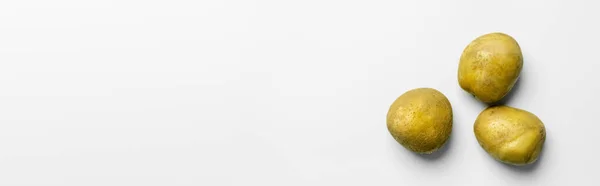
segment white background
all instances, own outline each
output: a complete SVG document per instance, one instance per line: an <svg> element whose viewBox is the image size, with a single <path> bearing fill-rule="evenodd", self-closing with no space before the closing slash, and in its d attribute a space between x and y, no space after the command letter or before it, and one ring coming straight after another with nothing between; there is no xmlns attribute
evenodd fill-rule
<svg viewBox="0 0 600 186"><path fill-rule="evenodd" d="M599 4L595 1L568 0L498 1L305 0L301 1L259 0L18 0L2 0L0 4L0 185L112 186L205 185L555 185L598 185L598 143L600 92L598 57L600 50ZM530 111L543 119L547 129L547 140L540 160L532 166L517 168L497 163L479 147L473 133L472 125L477 115L485 106L460 89L457 82L458 59L465 46L478 35L497 31L512 35L521 45L525 58L522 76L506 104ZM432 156L418 156L404 149L392 139L386 128L385 119L390 104L403 92L416 87L433 87L444 93L452 103L455 117L452 137L444 150Z"/></svg>

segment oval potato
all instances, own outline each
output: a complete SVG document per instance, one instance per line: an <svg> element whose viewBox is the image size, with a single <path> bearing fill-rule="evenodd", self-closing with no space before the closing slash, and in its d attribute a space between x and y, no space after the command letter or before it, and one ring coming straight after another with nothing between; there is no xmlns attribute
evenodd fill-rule
<svg viewBox="0 0 600 186"><path fill-rule="evenodd" d="M478 99L483 102L490 104L494 103L500 100L508 94L518 79L523 65L523 59L520 47L516 40L512 37L503 33L490 33L479 37L472 41L464 50L460 59L458 71L458 81L461 88L473 95Z"/></svg>
<svg viewBox="0 0 600 186"><path fill-rule="evenodd" d="M387 127L389 132L397 142L406 148L416 153L429 154L437 150L444 145L449 137L452 130L452 120L453 118L451 105L447 98L440 92L431 88L417 88L406 92L397 98L390 107L387 116Z"/></svg>
<svg viewBox="0 0 600 186"><path fill-rule="evenodd" d="M519 165L531 164L537 160L543 146L546 136L545 126L537 116L527 111L520 109L507 106L494 106L486 109L480 113L475 122L474 128L474 132L480 146L489 154L497 160L508 164Z"/></svg>

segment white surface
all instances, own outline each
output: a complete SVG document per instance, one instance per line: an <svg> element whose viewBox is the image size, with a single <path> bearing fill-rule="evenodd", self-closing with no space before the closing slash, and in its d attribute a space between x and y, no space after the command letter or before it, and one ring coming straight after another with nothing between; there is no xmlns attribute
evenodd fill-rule
<svg viewBox="0 0 600 186"><path fill-rule="evenodd" d="M600 84L598 60L600 37L598 1L508 1L417 1L382 0L370 1L320 0L291 1L265 0L198 0L181 1L103 0L87 1L65 0L6 0L0 3L0 185L120 186L143 185L542 185L597 185L598 112ZM519 86L507 105L530 110L545 122L548 136L540 163L528 168L515 169L496 162L479 147L472 131L473 121L484 106L459 88L456 77L458 59L465 46L477 36L494 31L506 32L518 40L524 53L525 63ZM445 152L429 159L412 154L393 141L384 125L387 109L394 99L405 91L418 87L433 87L444 93L452 103L455 115L452 137Z"/></svg>

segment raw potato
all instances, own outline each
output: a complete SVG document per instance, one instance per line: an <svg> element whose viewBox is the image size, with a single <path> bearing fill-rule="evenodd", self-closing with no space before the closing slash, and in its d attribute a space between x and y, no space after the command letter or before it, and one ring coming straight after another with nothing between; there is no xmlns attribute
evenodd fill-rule
<svg viewBox="0 0 600 186"><path fill-rule="evenodd" d="M515 165L523 165L532 163L536 161L544 143L546 134L544 125L538 117L527 111L507 106L494 106L486 109L480 113L475 122L474 128L474 132L477 139L482 148L489 154L496 159L502 162Z"/></svg>
<svg viewBox="0 0 600 186"><path fill-rule="evenodd" d="M460 59L458 73L458 80L461 88L473 95L478 99L486 103L491 104L501 100L504 96L508 94L518 79L523 65L523 59L520 47L516 41L510 36L503 33L490 33L477 38L468 45L464 50Z"/></svg>
<svg viewBox="0 0 600 186"><path fill-rule="evenodd" d="M391 106L387 115L387 128L396 141L406 148L416 153L429 154L443 146L449 137L452 129L452 120L453 118L451 105L447 98L440 92L431 88L417 88L406 92L397 98Z"/></svg>

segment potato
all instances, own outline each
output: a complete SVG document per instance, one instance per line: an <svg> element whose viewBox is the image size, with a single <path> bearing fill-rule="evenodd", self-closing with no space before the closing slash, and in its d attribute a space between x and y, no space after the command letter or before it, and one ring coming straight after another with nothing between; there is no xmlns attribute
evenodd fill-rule
<svg viewBox="0 0 600 186"><path fill-rule="evenodd" d="M480 113L475 122L474 131L476 137L481 147L489 154L497 160L508 164L519 165L523 165L532 163L536 161L542 148L546 136L545 127L541 120L535 115L527 111L507 106L494 106L486 109Z"/></svg>
<svg viewBox="0 0 600 186"><path fill-rule="evenodd" d="M453 117L451 105L447 98L440 92L431 88L417 88L406 92L397 98L390 107L387 116L387 126L388 130L394 139L400 144L411 151L422 154L430 154L443 146L451 134L452 128Z"/></svg>
<svg viewBox="0 0 600 186"><path fill-rule="evenodd" d="M481 101L490 104L500 101L504 96L508 94L518 79L523 65L523 59L520 47L516 41L510 36L503 33L490 33L477 38L468 45L464 50L460 59L458 71L458 81L461 88L473 95Z"/></svg>

